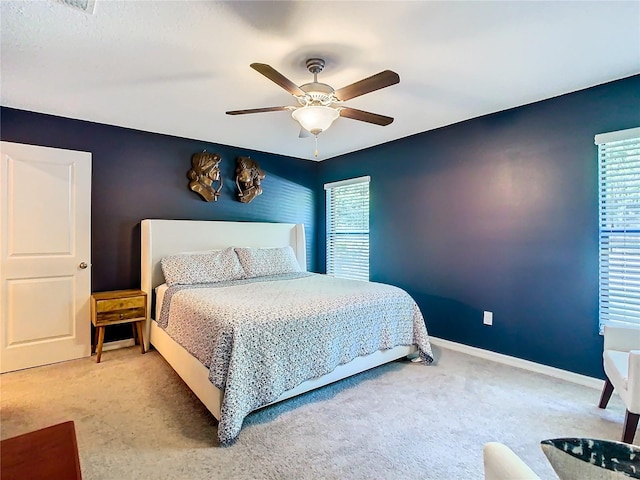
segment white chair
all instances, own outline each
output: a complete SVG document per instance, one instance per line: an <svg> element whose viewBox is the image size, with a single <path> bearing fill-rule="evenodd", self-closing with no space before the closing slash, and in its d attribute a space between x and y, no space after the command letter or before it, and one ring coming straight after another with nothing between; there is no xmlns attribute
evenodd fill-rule
<svg viewBox="0 0 640 480"><path fill-rule="evenodd" d="M484 480L540 480L540 477L513 452L510 448L503 444L496 442L488 442L483 446Z"/></svg>
<svg viewBox="0 0 640 480"><path fill-rule="evenodd" d="M640 416L640 329L630 327L604 326L604 341L603 362L606 379L598 408L606 408L609 400L614 389L618 393L626 407L626 415L623 429L622 442L632 444Z"/></svg>

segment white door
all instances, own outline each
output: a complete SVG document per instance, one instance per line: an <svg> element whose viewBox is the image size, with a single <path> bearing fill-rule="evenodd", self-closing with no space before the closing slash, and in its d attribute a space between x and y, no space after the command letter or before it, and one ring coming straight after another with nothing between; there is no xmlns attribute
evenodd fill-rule
<svg viewBox="0 0 640 480"><path fill-rule="evenodd" d="M91 355L90 310L91 278L90 244L91 198L91 153L4 142L0 143L0 373L83 357Z"/></svg>

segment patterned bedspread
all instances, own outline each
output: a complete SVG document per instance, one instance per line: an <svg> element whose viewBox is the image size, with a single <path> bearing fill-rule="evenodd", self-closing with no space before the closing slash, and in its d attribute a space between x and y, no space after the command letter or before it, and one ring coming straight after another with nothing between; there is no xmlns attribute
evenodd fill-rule
<svg viewBox="0 0 640 480"><path fill-rule="evenodd" d="M423 363L431 363L433 358L424 320L416 303L404 290L390 285L341 279L311 273L297 273L212 284L170 287L165 294L158 324L171 336L210 369L210 381L224 392L218 431L218 437L222 445L232 444L240 431L244 418L252 411L275 400L284 392L309 379L329 373L339 365L381 349L388 349L400 345L416 344Z"/></svg>

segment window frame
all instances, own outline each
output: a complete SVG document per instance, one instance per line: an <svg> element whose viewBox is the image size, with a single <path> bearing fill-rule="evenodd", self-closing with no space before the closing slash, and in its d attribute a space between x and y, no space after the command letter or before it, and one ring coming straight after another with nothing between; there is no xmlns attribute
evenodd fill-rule
<svg viewBox="0 0 640 480"><path fill-rule="evenodd" d="M599 330L602 335L605 325L632 326L640 326L640 127L595 135L594 142L598 147L598 284Z"/></svg>
<svg viewBox="0 0 640 480"><path fill-rule="evenodd" d="M362 176L324 184L326 217L325 241L326 249L325 253L326 273L335 277L366 281L370 281L370 176ZM342 193L348 201L353 222L345 224L348 219L343 218L339 227L335 216L340 208L335 202L337 193ZM357 194L357 188L366 184L366 198L353 197L354 190ZM336 248L342 248L343 252L341 256L337 255ZM347 205L343 203L343 207ZM348 250L349 254L345 254Z"/></svg>

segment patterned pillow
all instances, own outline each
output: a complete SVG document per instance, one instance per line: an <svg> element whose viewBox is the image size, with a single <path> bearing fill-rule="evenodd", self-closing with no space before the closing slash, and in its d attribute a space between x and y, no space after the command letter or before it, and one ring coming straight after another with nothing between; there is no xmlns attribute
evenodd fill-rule
<svg viewBox="0 0 640 480"><path fill-rule="evenodd" d="M222 250L198 253L183 253L169 256L161 259L161 265L167 286L220 282L245 278L244 271L232 247Z"/></svg>
<svg viewBox="0 0 640 480"><path fill-rule="evenodd" d="M274 275L298 272L302 270L291 246L275 248L235 248L239 260L245 272L246 278Z"/></svg>

